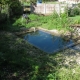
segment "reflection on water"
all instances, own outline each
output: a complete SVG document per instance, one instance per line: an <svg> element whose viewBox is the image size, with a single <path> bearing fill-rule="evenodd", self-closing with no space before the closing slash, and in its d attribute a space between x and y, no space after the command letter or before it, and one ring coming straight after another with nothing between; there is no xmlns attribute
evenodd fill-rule
<svg viewBox="0 0 80 80"><path fill-rule="evenodd" d="M40 31L38 31L31 33L26 34L24 38L26 40L31 44L40 49L44 51L44 52L51 53L58 51L56 50L62 50L60 49L65 48L63 47L73 43L70 39L70 41L65 41L61 38L58 36L54 36L50 34L39 30Z"/></svg>

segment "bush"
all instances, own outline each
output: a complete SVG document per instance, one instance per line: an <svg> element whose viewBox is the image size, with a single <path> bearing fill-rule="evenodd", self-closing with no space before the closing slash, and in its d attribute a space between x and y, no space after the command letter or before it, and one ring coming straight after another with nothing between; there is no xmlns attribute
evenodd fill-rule
<svg viewBox="0 0 80 80"><path fill-rule="evenodd" d="M56 11L54 12L53 13L52 17L54 18L58 18L59 16L57 12Z"/></svg>
<svg viewBox="0 0 80 80"><path fill-rule="evenodd" d="M78 3L78 7L80 8L80 3Z"/></svg>
<svg viewBox="0 0 80 80"><path fill-rule="evenodd" d="M7 15L4 13L0 13L0 23L5 22L7 19Z"/></svg>
<svg viewBox="0 0 80 80"><path fill-rule="evenodd" d="M68 16L72 16L70 17L75 16L80 14L80 9L77 7L73 7L75 8L69 8L68 11Z"/></svg>
<svg viewBox="0 0 80 80"><path fill-rule="evenodd" d="M62 13L60 14L61 18L67 18L67 14L66 13Z"/></svg>
<svg viewBox="0 0 80 80"><path fill-rule="evenodd" d="M12 3L10 5L11 12L14 16L19 15L21 15L23 11L23 9L19 1L12 1Z"/></svg>
<svg viewBox="0 0 80 80"><path fill-rule="evenodd" d="M80 13L80 9L78 7L74 7L76 8L73 8L74 15L79 15Z"/></svg>

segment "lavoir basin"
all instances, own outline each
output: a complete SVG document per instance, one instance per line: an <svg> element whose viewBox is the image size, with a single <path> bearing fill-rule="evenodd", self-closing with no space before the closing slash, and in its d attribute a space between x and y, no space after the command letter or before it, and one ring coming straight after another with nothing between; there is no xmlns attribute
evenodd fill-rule
<svg viewBox="0 0 80 80"><path fill-rule="evenodd" d="M60 36L54 36L46 32L39 30L38 31L29 33L25 35L24 39L34 46L40 49L45 52L49 53L53 53L59 51L63 49L67 46L67 47L71 47L67 45L73 44L73 41L71 40L67 41L63 40Z"/></svg>

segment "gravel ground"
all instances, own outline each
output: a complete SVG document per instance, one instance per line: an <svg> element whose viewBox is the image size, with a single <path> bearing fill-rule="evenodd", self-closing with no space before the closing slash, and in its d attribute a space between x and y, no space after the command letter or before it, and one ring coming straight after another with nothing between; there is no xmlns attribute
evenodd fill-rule
<svg viewBox="0 0 80 80"><path fill-rule="evenodd" d="M70 48L63 51L64 60L63 64L66 66L71 66L76 65L74 64L80 65L80 44L79 44L75 46Z"/></svg>

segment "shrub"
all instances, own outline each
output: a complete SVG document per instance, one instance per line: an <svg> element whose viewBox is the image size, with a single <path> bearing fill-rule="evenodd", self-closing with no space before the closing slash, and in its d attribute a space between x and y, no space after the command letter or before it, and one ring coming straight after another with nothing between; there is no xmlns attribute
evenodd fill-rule
<svg viewBox="0 0 80 80"><path fill-rule="evenodd" d="M61 15L61 18L67 18L67 14L65 13L61 13L60 17Z"/></svg>
<svg viewBox="0 0 80 80"><path fill-rule="evenodd" d="M12 3L10 5L11 12L14 16L19 15L21 15L23 11L22 8L22 7L19 1L12 1Z"/></svg>
<svg viewBox="0 0 80 80"><path fill-rule="evenodd" d="M76 8L73 8L74 15L79 15L80 11L80 9L78 7L74 7Z"/></svg>
<svg viewBox="0 0 80 80"><path fill-rule="evenodd" d="M78 3L78 7L80 8L80 3Z"/></svg>
<svg viewBox="0 0 80 80"><path fill-rule="evenodd" d="M54 12L53 13L52 17L54 18L58 18L59 16L57 12L56 11Z"/></svg>
<svg viewBox="0 0 80 80"><path fill-rule="evenodd" d="M72 16L70 17L75 16L80 14L80 9L77 7L73 7L75 8L69 8L68 11L68 16Z"/></svg>
<svg viewBox="0 0 80 80"><path fill-rule="evenodd" d="M8 16L4 13L0 13L0 23L1 23L5 21L6 21L7 17Z"/></svg>

